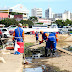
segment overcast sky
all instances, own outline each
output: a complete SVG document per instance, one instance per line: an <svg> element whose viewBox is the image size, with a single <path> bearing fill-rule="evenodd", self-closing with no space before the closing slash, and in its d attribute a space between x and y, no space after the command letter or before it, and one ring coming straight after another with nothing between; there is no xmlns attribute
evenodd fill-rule
<svg viewBox="0 0 72 72"><path fill-rule="evenodd" d="M0 0L0 10L2 8L11 7L16 6L14 5L20 4L24 5L28 10L29 8L29 15L31 15L31 9L34 8L42 8L43 12L43 17L45 17L45 10L49 7L53 9L51 10L55 13L62 13L66 10L70 11L71 13L72 11L72 0Z"/></svg>

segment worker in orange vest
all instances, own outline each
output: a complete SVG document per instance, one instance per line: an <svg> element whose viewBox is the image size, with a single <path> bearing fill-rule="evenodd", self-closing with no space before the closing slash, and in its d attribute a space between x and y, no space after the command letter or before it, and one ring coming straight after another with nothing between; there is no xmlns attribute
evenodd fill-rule
<svg viewBox="0 0 72 72"><path fill-rule="evenodd" d="M39 43L39 44L43 43L44 40L46 42L45 53L46 58L47 56L47 46L48 34L46 32L40 31L40 34L42 34L42 39Z"/></svg>

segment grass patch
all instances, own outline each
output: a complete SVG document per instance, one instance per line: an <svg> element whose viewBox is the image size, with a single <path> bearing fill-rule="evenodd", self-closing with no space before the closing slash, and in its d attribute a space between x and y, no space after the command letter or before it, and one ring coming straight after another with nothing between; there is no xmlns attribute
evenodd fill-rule
<svg viewBox="0 0 72 72"><path fill-rule="evenodd" d="M70 51L72 51L72 48L70 48Z"/></svg>
<svg viewBox="0 0 72 72"><path fill-rule="evenodd" d="M2 47L4 46L0 45L0 49L4 48Z"/></svg>
<svg viewBox="0 0 72 72"><path fill-rule="evenodd" d="M30 46L34 45L34 43L24 43L24 48L26 48Z"/></svg>
<svg viewBox="0 0 72 72"><path fill-rule="evenodd" d="M69 32L72 33L72 31Z"/></svg>
<svg viewBox="0 0 72 72"><path fill-rule="evenodd" d="M1 48L3 46L1 45L0 45Z"/></svg>
<svg viewBox="0 0 72 72"><path fill-rule="evenodd" d="M33 43L25 43L24 46L24 52L26 55L26 57L30 57L28 56L32 55L31 50L30 51L29 47L35 44Z"/></svg>

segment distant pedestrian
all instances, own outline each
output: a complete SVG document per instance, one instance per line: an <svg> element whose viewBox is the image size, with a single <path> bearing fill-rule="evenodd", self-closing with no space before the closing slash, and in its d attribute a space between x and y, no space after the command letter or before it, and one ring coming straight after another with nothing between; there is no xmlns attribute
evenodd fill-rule
<svg viewBox="0 0 72 72"><path fill-rule="evenodd" d="M39 33L38 34L37 30L35 34L36 40L37 43L39 38Z"/></svg>

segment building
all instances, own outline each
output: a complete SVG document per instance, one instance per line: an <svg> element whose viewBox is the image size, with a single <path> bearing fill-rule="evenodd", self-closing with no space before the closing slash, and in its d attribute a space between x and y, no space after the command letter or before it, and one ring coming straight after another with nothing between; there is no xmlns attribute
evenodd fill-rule
<svg viewBox="0 0 72 72"><path fill-rule="evenodd" d="M14 18L19 21L22 20L27 20L28 18L29 10L27 8L20 4L19 4L15 6L7 9L0 10L0 14L3 14L1 15L0 15L0 19L7 18Z"/></svg>
<svg viewBox="0 0 72 72"><path fill-rule="evenodd" d="M40 18L38 19L38 23L43 23L45 25L50 25L51 24L51 20Z"/></svg>
<svg viewBox="0 0 72 72"><path fill-rule="evenodd" d="M71 11L66 11L63 13L53 13L51 8L47 8L49 9L45 10L45 18L51 20L53 22L57 20L64 20L65 21L67 19L72 20L72 13L69 12Z"/></svg>
<svg viewBox="0 0 72 72"><path fill-rule="evenodd" d="M53 18L53 14L54 14L51 9L52 8L47 8L49 9L45 10L45 17L46 19Z"/></svg>
<svg viewBox="0 0 72 72"><path fill-rule="evenodd" d="M70 11L65 11L62 16L62 20L64 20L69 19L70 21Z"/></svg>
<svg viewBox="0 0 72 72"><path fill-rule="evenodd" d="M72 13L70 13L70 18L72 21Z"/></svg>
<svg viewBox="0 0 72 72"><path fill-rule="evenodd" d="M56 20L64 20L65 21L67 19L71 20L70 19L70 11L66 11L63 13L58 13L53 15L53 18Z"/></svg>
<svg viewBox="0 0 72 72"><path fill-rule="evenodd" d="M8 18L8 13L4 13L0 12L0 20L3 20L4 18Z"/></svg>
<svg viewBox="0 0 72 72"><path fill-rule="evenodd" d="M58 14L54 14L53 17L54 21L58 20L62 20L62 15L64 14L60 13L56 13Z"/></svg>
<svg viewBox="0 0 72 72"><path fill-rule="evenodd" d="M53 18L60 18L61 20L62 16L62 13L57 13L59 14L55 14L54 13Z"/></svg>
<svg viewBox="0 0 72 72"><path fill-rule="evenodd" d="M39 18L42 18L42 8L35 8L31 10L31 16L35 16Z"/></svg>

